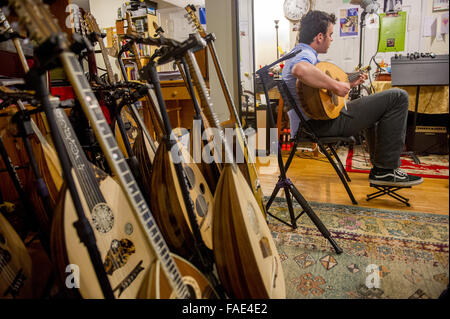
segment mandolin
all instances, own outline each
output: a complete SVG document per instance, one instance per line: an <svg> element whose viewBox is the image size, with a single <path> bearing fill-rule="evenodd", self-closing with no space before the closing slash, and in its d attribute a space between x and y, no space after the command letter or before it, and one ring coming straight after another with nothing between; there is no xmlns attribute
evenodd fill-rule
<svg viewBox="0 0 450 319"><path fill-rule="evenodd" d="M248 150L247 140L244 132L233 100L222 70L216 51L214 43L214 38L211 34L209 37L195 14L196 8L192 4L185 7L190 24L192 23L196 31L206 40L218 77L222 89L224 94L229 111L231 119L235 124L237 142L241 151L244 155L244 163L239 163L238 165L246 178L253 193L257 200L262 212L266 217L266 213L261 186L255 164L255 160L253 157L253 153Z"/></svg>
<svg viewBox="0 0 450 319"><path fill-rule="evenodd" d="M56 37L59 45L57 53L72 86L85 114L91 123L98 141L131 209L127 211L121 211L121 214L132 214L138 221L140 227L145 235L147 243L153 251L153 255L157 260L152 266L149 274L147 274L149 290L141 291L139 297L168 296L180 298L209 297L216 296L215 292L206 279L198 270L180 257L174 258L170 251L140 190L120 150L96 98L91 89L84 75L80 65L74 53L69 50L69 44L65 35L61 30L49 10L48 5L44 5L42 0L10 0L9 2L18 16L21 25L27 28L34 40L43 47ZM90 277L91 281L95 281L95 277Z"/></svg>
<svg viewBox="0 0 450 319"><path fill-rule="evenodd" d="M32 288L32 282L31 278L32 272L32 260L25 246L20 237L8 221L3 215L3 209L7 209L3 202L0 193L0 299L15 299L24 298L29 299L33 297Z"/></svg>
<svg viewBox="0 0 450 319"><path fill-rule="evenodd" d="M227 160L218 183L214 196L213 227L213 243L215 259L219 276L229 296L233 298L285 298L285 281L280 258L269 228L259 205L247 181L235 163L219 122L212 109L211 101L199 67L192 52L188 51L185 56L190 72L198 86L199 97L202 101L203 109L210 126L218 129L225 148L225 155Z"/></svg>
<svg viewBox="0 0 450 319"><path fill-rule="evenodd" d="M296 88L302 109L311 119L320 120L327 120L337 118L342 110L346 105L348 98L348 94L344 97L339 96L327 89L320 89L308 86L298 79L296 83ZM363 73L370 70L370 67L366 67L361 69L357 72L347 74L344 71L334 64L329 62L318 62L316 67L332 78L338 81L353 82Z"/></svg>

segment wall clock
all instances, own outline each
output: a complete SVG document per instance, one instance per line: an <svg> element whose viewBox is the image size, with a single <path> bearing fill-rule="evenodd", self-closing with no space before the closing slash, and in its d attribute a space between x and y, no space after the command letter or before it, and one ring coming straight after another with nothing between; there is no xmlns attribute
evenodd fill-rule
<svg viewBox="0 0 450 319"><path fill-rule="evenodd" d="M293 22L298 22L303 16L304 15L311 10L312 4L312 0L285 0L283 7L284 14L287 19Z"/></svg>

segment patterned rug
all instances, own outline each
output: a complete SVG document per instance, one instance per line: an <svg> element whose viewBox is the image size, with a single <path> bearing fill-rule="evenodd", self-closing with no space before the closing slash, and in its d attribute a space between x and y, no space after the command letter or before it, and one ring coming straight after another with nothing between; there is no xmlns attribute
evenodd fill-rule
<svg viewBox="0 0 450 319"><path fill-rule="evenodd" d="M434 178L449 179L449 155L439 155L431 154L425 156L417 155L418 158L421 164L415 164L412 158L408 156L402 156L401 159L402 163L401 167L405 172L428 178ZM344 165L347 172L369 173L372 166L370 160L369 155L360 144L355 146L345 147L340 147L337 151L338 156Z"/></svg>
<svg viewBox="0 0 450 319"><path fill-rule="evenodd" d="M327 227L338 244L343 250L342 254L337 255L328 240L323 237L305 213L297 221L298 228L294 230L269 215L269 224L281 258L286 282L287 299L300 299L322 298L331 299L406 299L417 298L421 299L438 298L449 282L449 216L421 213L375 209L352 206L318 203L310 203L313 210ZM270 213L289 222L289 214L284 198L276 198L270 209ZM302 210L295 202L296 217Z"/></svg>

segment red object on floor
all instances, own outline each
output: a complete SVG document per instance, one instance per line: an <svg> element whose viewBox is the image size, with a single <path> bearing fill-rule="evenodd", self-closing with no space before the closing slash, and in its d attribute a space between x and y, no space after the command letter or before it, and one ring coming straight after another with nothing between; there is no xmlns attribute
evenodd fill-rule
<svg viewBox="0 0 450 319"><path fill-rule="evenodd" d="M400 168L406 172L406 173L426 178L449 179L449 172L448 155L431 155L429 156L418 156L422 164L415 164L411 157L405 156L401 156L401 164ZM347 172L370 173L371 164L367 154L365 156L370 163L365 164L364 156L361 154L361 150L350 147L345 160L345 168ZM446 160L437 160L439 159L446 158ZM344 160L342 156L340 160Z"/></svg>

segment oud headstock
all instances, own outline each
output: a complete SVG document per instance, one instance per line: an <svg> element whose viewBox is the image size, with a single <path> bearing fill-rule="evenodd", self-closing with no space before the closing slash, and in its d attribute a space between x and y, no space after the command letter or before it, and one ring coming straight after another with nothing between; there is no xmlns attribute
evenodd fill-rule
<svg viewBox="0 0 450 319"><path fill-rule="evenodd" d="M88 12L84 14L84 19L88 28L90 32L94 32L98 34L101 34L101 32L97 22L94 16L89 12Z"/></svg>
<svg viewBox="0 0 450 319"><path fill-rule="evenodd" d="M198 18L196 14L196 10L197 11L194 5L188 5L184 8L187 12L187 14L185 16L190 24L192 25L197 32L199 32L202 37L206 37L206 33Z"/></svg>
<svg viewBox="0 0 450 319"><path fill-rule="evenodd" d="M55 17L51 13L48 5L44 4L41 0L10 0L9 2L10 6L15 12L19 18L20 24L29 31L30 37L39 44L41 44L51 37L54 34L62 34L65 38L64 44L68 45L67 39L59 26Z"/></svg>

